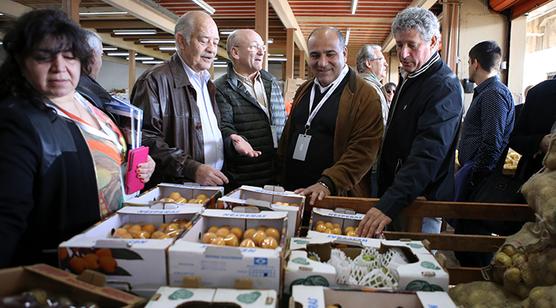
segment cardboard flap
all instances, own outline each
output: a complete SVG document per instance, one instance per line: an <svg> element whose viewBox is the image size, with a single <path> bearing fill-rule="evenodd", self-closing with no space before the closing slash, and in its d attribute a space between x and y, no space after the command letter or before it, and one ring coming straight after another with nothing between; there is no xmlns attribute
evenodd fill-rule
<svg viewBox="0 0 556 308"><path fill-rule="evenodd" d="M355 215L357 213L354 210L350 209L348 209L339 207L334 209L334 212L338 213L343 214Z"/></svg>
<svg viewBox="0 0 556 308"><path fill-rule="evenodd" d="M125 206L118 211L119 214L129 214L152 215L166 215L189 214L193 214L201 212L203 209L202 205L197 204L197 206L177 206L176 204L166 203L164 205L160 204L153 206Z"/></svg>
<svg viewBox="0 0 556 308"><path fill-rule="evenodd" d="M266 190L274 192L285 192L285 190L282 186L270 185L264 185L263 189Z"/></svg>
<svg viewBox="0 0 556 308"><path fill-rule="evenodd" d="M337 238L332 241L335 244L342 245L355 246L360 247L364 247L364 246L361 240L354 238Z"/></svg>

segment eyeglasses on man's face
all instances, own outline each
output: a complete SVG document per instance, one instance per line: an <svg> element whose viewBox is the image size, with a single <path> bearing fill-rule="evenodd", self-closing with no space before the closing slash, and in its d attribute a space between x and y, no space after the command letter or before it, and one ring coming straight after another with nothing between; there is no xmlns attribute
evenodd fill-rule
<svg viewBox="0 0 556 308"><path fill-rule="evenodd" d="M267 46L263 44L251 44L246 47L247 50L252 52L254 51L263 50L261 51L266 52L267 48ZM239 47L241 46L237 46L235 47Z"/></svg>
<svg viewBox="0 0 556 308"><path fill-rule="evenodd" d="M389 94L391 94L395 91L391 89L387 89L386 92Z"/></svg>

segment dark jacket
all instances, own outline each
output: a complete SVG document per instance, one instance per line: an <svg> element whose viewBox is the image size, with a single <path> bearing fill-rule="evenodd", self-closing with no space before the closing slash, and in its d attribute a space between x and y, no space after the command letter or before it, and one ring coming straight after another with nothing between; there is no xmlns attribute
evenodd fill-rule
<svg viewBox="0 0 556 308"><path fill-rule="evenodd" d="M437 53L418 70L410 74L399 83L390 111L378 168L379 190L380 200L376 207L391 218L396 218L400 211L420 196L424 196L429 200L452 200L454 196L455 151L462 114L462 92L458 79L450 69L443 63Z"/></svg>
<svg viewBox="0 0 556 308"><path fill-rule="evenodd" d="M260 74L266 93L269 117L256 100L247 90L240 80L230 64L227 73L216 80L215 84L217 89L216 98L221 115L221 129L224 140L225 152L225 161L224 170L231 182L230 189L243 185L263 186L269 184L276 184L275 167L276 150L274 145L271 127L273 121L281 132L285 123L285 108L280 88L271 74L261 69ZM254 149L262 152L261 156L253 158L237 153L229 137L232 134L238 134L247 140Z"/></svg>
<svg viewBox="0 0 556 308"><path fill-rule="evenodd" d="M150 187L161 182L173 182L194 181L197 168L204 163L204 146L201 120L196 101L196 92L189 80L180 59L176 53L170 59L143 73L134 85L130 101L144 111L143 133L142 144L149 147L149 153L156 163L156 168L149 183ZM208 90L211 97L212 107L219 122L220 116L214 97L216 89L213 83L208 81Z"/></svg>
<svg viewBox="0 0 556 308"><path fill-rule="evenodd" d="M106 111L105 106L108 103L112 100L112 96L95 80L88 75L84 74L81 74L80 79L78 85L76 89L79 93L85 97L97 107L103 111L110 116L113 121L121 127L125 124L125 125L129 125L127 119L116 114L113 114Z"/></svg>
<svg viewBox="0 0 556 308"><path fill-rule="evenodd" d="M3 241L0 251L0 267L46 262L57 265L57 247L59 243L79 233L100 220L97 185L93 160L85 140L78 127L72 122L58 115L53 110L45 111L39 109L25 100L11 97L0 102L0 189L0 237Z"/></svg>
<svg viewBox="0 0 556 308"><path fill-rule="evenodd" d="M539 144L543 137L551 132L551 128L556 120L556 79L544 81L532 88L528 93L519 118L517 118L516 123L510 142L510 147L522 155L517 167L516 174L521 180L525 180L541 169L544 154L539 152Z"/></svg>
<svg viewBox="0 0 556 308"><path fill-rule="evenodd" d="M370 197L370 174L371 166L375 163L383 132L383 124L381 111L380 100L375 90L350 68L349 79L341 94L335 130L333 155L335 164L322 171L323 181L331 180L338 196ZM290 117L286 123L278 150L281 179L283 183L285 176L285 158L291 138L297 138L297 136L292 136L294 128ZM295 95L292 106L292 112L301 101L304 96L309 94L315 81L311 80L301 85Z"/></svg>

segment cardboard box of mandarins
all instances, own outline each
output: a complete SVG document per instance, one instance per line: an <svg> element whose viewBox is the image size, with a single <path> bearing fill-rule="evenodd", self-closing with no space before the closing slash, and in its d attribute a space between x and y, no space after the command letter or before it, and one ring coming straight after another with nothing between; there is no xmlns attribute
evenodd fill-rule
<svg viewBox="0 0 556 308"><path fill-rule="evenodd" d="M134 198L130 199L125 202L126 205L135 206L147 206L155 204L160 204L164 206L173 204L184 205L195 207L215 208L216 206L217 199L224 194L224 187L206 186L201 186L195 183L181 184L162 183Z"/></svg>
<svg viewBox="0 0 556 308"><path fill-rule="evenodd" d="M317 285L337 287L354 286L380 288L392 290L423 291L448 291L449 275L438 263L429 251L418 241L403 241L353 237L340 235L309 231L306 238L292 238L290 242L289 253L285 269L284 292L289 293L294 285Z"/></svg>
<svg viewBox="0 0 556 308"><path fill-rule="evenodd" d="M159 209L147 207L128 206L121 209L117 212L78 235L60 244L58 253L60 267L79 274L86 269L96 270L106 275L108 285L143 295L151 295L159 286L167 284L167 249L175 240L179 236L186 232L192 226L192 221L202 209L186 207L179 207L172 209Z"/></svg>
<svg viewBox="0 0 556 308"><path fill-rule="evenodd" d="M161 287L151 298L145 308L189 307L201 308L206 307L226 307L249 308L275 308L277 304L277 292L274 290L240 289L213 289L191 288Z"/></svg>
<svg viewBox="0 0 556 308"><path fill-rule="evenodd" d="M248 288L280 290L281 262L285 240L285 232L287 224L287 213L274 211L258 211L255 207L256 212L240 212L244 210L250 210L254 208L236 207L232 210L207 209L203 212L188 233L174 243L168 251L169 273L169 280L170 286L181 286L211 288Z"/></svg>
<svg viewBox="0 0 556 308"><path fill-rule="evenodd" d="M287 237L289 238L296 235L300 225L305 201L305 196L294 193L290 191L284 191L281 187L271 186L267 186L264 188L244 185L222 197L218 201L218 208L232 208L235 206L253 205L263 209L267 209L277 211L283 211L288 213L288 220Z"/></svg>
<svg viewBox="0 0 556 308"><path fill-rule="evenodd" d="M352 210L348 209L337 208L333 210L321 208L312 208L309 230L313 230L317 232L340 235L356 236L356 229L361 220L364 218L365 214L357 213Z"/></svg>
<svg viewBox="0 0 556 308"><path fill-rule="evenodd" d="M348 308L371 307L387 307L410 308L431 308L435 307L450 308L456 308L456 306L446 292L395 292L372 289L340 289L328 288L320 286L313 286L297 285L293 289L289 304L289 308L318 308L335 307Z"/></svg>

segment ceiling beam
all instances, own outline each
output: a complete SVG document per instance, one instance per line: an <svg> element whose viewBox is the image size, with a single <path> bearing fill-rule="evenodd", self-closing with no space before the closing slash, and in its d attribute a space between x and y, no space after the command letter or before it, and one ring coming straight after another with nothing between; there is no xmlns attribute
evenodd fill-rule
<svg viewBox="0 0 556 308"><path fill-rule="evenodd" d="M32 10L32 8L26 6L11 0L2 0L4 1L0 1L0 12L1 12L8 16L16 18Z"/></svg>
<svg viewBox="0 0 556 308"><path fill-rule="evenodd" d="M173 35L177 18L172 18L161 11L151 6L145 4L140 1L132 0L101 0L119 9L126 11L137 18L157 27ZM228 58L226 51L219 46L216 54L220 57Z"/></svg>
<svg viewBox="0 0 556 308"><path fill-rule="evenodd" d="M145 47L142 45L138 45L131 42L126 41L121 38L117 38L112 36L108 33L96 32L102 38L103 43L111 45L120 48L128 50L134 50L139 53L160 59L165 60L169 59L171 56L165 53Z"/></svg>
<svg viewBox="0 0 556 308"><path fill-rule="evenodd" d="M327 23L334 24L363 23L370 24L385 23L389 24L392 22L392 18L365 17L356 17L334 16L328 16L325 18L317 16L305 16L297 18L298 22L303 24L310 23L321 23L325 22Z"/></svg>
<svg viewBox="0 0 556 308"><path fill-rule="evenodd" d="M110 30L118 28L127 29L142 29L149 28L153 26L140 20L124 20L108 19L104 20L94 19L83 19L79 20L82 27L90 28L94 28L98 30Z"/></svg>
<svg viewBox="0 0 556 308"><path fill-rule="evenodd" d="M308 51L307 44L296 18L287 0L269 0L274 10L286 28L295 29L294 34L294 40L298 48L304 52L308 55Z"/></svg>
<svg viewBox="0 0 556 308"><path fill-rule="evenodd" d="M429 9L438 1L436 0L413 0L412 3L407 7L419 7L427 9ZM395 43L395 41L392 33L390 33L383 43L382 48L383 52L387 53L394 47Z"/></svg>

